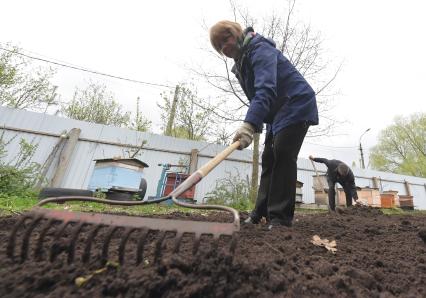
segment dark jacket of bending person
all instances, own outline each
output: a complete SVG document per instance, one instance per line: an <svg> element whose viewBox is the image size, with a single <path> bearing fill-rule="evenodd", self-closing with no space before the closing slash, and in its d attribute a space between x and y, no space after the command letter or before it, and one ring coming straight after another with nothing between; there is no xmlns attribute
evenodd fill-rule
<svg viewBox="0 0 426 298"><path fill-rule="evenodd" d="M335 205L335 184L338 183L343 187L345 193L347 206L352 206L352 198L355 202L358 200L357 191L355 183L355 178L353 173L351 169L342 161L333 159L331 160L324 158L315 158L312 156L308 157L315 162L322 163L327 166L328 197L330 209L334 211L336 206Z"/></svg>

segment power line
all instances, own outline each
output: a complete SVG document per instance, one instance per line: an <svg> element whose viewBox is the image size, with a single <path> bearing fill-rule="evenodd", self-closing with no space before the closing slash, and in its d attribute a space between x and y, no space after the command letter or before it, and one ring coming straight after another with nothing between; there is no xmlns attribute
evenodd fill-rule
<svg viewBox="0 0 426 298"><path fill-rule="evenodd" d="M26 54L15 51L10 50L0 47L0 50L6 51L7 52L14 53L18 55L23 56L27 58L44 62L52 64L63 67L86 72L113 78L141 84L152 86L171 88L175 88L175 86L171 86L163 84L160 84L142 81L127 78L119 76L109 74L97 71L90 70L82 67L69 65L68 61L67 64L63 63L56 62L46 59L28 55Z"/></svg>

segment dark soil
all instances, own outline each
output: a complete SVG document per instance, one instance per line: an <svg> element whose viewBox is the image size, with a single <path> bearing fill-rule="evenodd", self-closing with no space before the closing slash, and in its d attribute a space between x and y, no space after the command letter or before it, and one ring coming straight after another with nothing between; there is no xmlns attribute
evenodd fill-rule
<svg viewBox="0 0 426 298"><path fill-rule="evenodd" d="M19 216L0 218L0 297L213 297L331 297L426 297L426 216L387 216L372 208L356 207L331 214L297 214L292 228L283 227L267 231L263 225L242 226L234 255L229 250L231 239L221 238L217 249L213 239L203 236L197 253L193 254L193 239L188 235L183 238L179 253L173 255L174 236L168 233L160 251L156 249L156 242L162 236L155 232L149 234L141 264L136 265L137 240L143 234L136 231L130 236L125 249L124 264L118 265L118 248L124 232L118 230L109 246L108 263L103 263L100 254L107 232L101 230L94 240L90 258L86 264L82 262L83 251L88 239L89 227L84 227L77 238L74 261L68 266L66 253L62 251L72 236L68 230L54 247L59 254L52 263L48 260L56 227L49 232L43 242L41 260L34 259L34 251L42 225L36 225L30 240L27 259L21 263L21 249L24 227L29 226L28 222L24 223L19 231L13 260L6 255L9 235ZM231 221L230 216L220 213L210 213L206 215L193 215L178 213L167 217L214 221ZM337 251L334 255L323 247L313 245L310 241L314 235L337 242ZM76 282L80 276L87 281L78 287ZM248 215L242 213L242 220Z"/></svg>

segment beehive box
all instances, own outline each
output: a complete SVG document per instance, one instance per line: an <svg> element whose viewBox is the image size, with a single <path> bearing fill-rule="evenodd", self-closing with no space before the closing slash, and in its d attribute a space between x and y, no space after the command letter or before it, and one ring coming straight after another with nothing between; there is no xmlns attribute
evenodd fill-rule
<svg viewBox="0 0 426 298"><path fill-rule="evenodd" d="M381 208L393 208L395 207L394 196L392 193L382 193L381 195L380 193L381 204Z"/></svg>
<svg viewBox="0 0 426 298"><path fill-rule="evenodd" d="M400 207L400 208L405 209L412 210L414 209L413 200L413 196L405 195L399 195Z"/></svg>
<svg viewBox="0 0 426 298"><path fill-rule="evenodd" d="M131 188L137 190L140 186L141 180L144 176L143 169L149 167L149 165L140 160L135 158L118 158L99 159L95 160L95 165L88 187L89 190L95 191L98 189L109 189L113 187Z"/></svg>
<svg viewBox="0 0 426 298"><path fill-rule="evenodd" d="M381 192L384 194L391 194L393 197L394 207L400 207L399 197L398 195L398 191L392 190L389 190Z"/></svg>
<svg viewBox="0 0 426 298"><path fill-rule="evenodd" d="M303 203L303 193L302 188L304 183L300 181L296 181L296 197L295 199L296 203Z"/></svg>
<svg viewBox="0 0 426 298"><path fill-rule="evenodd" d="M368 205L368 206L375 207L381 207L381 201L379 189L377 188L364 187L359 189L361 190L357 190L358 198L361 202ZM346 205L346 197L343 188L338 188L337 193L337 205Z"/></svg>

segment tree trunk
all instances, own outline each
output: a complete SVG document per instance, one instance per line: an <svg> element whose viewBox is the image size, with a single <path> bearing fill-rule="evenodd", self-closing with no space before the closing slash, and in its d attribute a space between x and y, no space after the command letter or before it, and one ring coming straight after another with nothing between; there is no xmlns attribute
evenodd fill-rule
<svg viewBox="0 0 426 298"><path fill-rule="evenodd" d="M259 173L259 144L260 136L259 132L254 134L253 143L253 154L252 173L250 191L250 201L254 203L255 203L257 196L258 189Z"/></svg>

